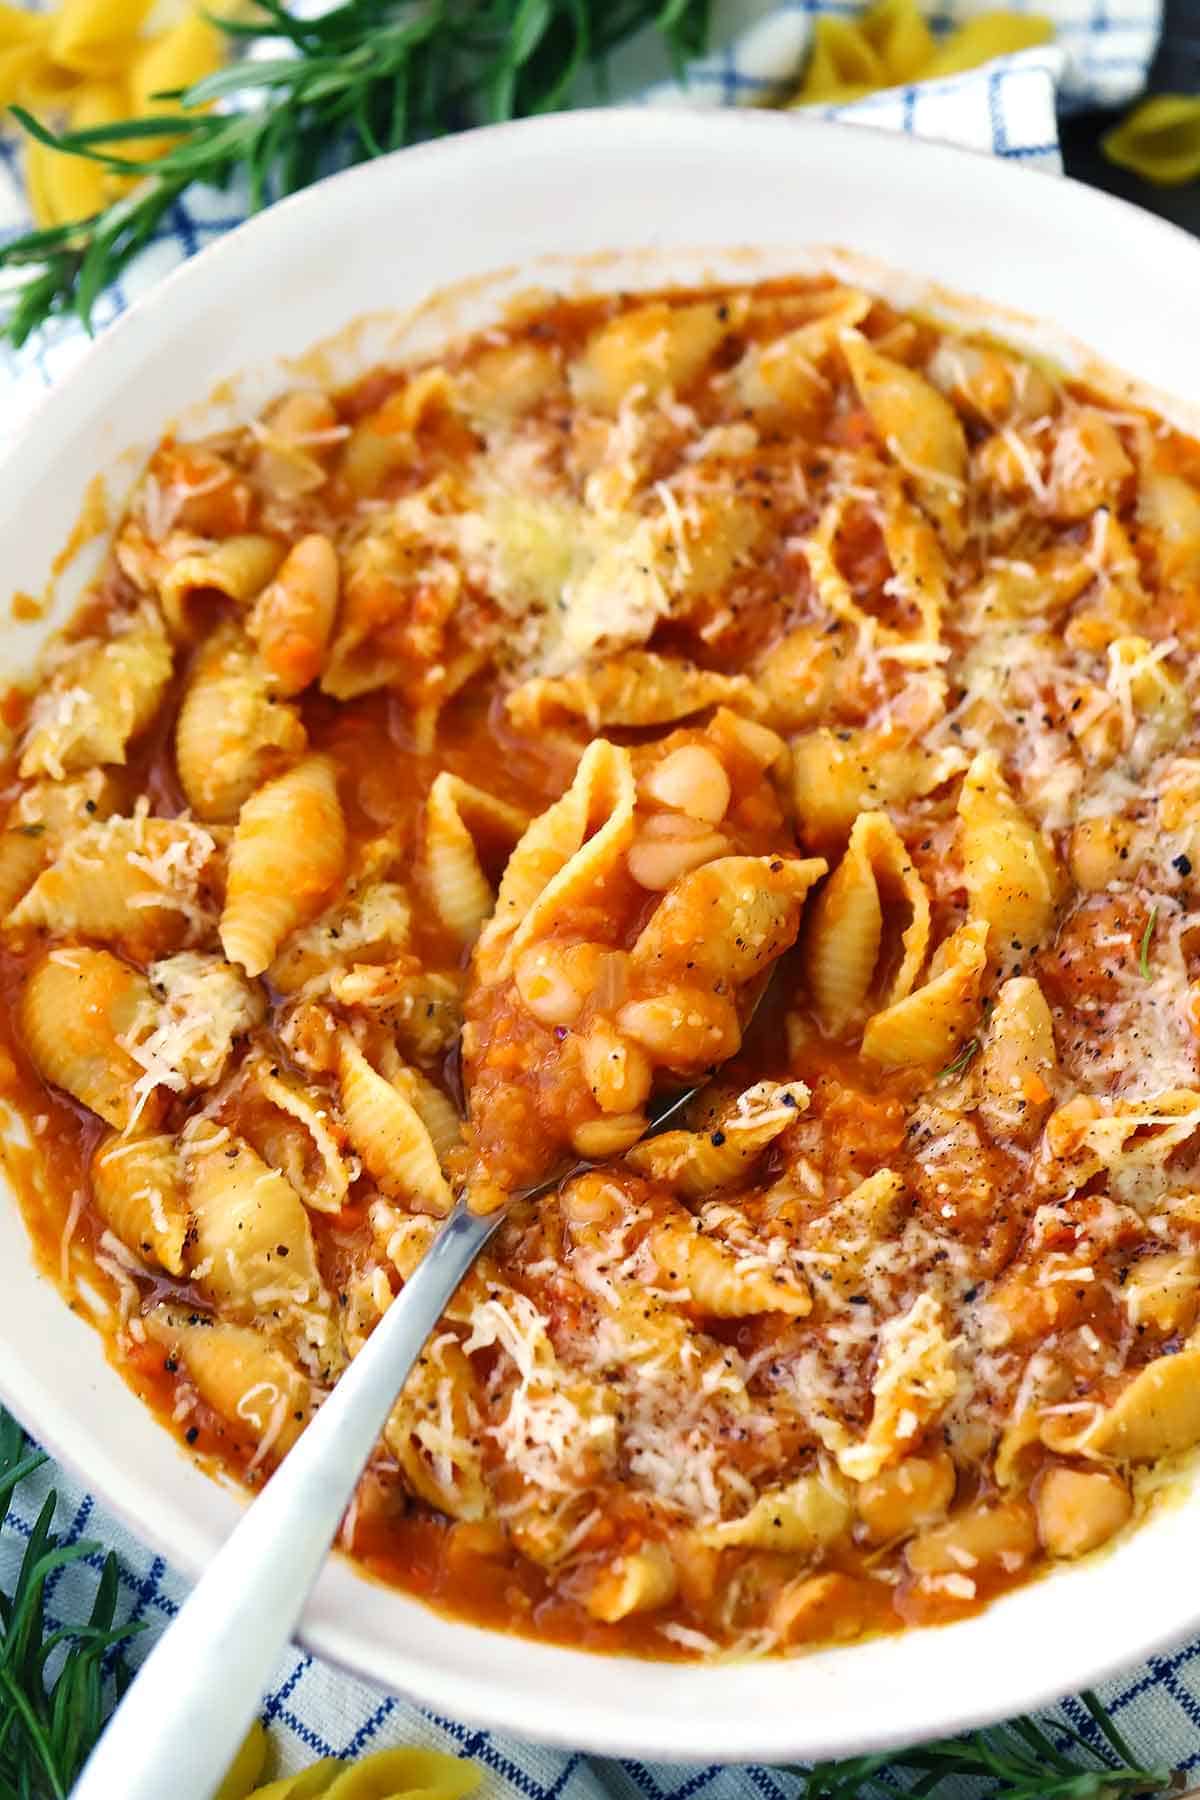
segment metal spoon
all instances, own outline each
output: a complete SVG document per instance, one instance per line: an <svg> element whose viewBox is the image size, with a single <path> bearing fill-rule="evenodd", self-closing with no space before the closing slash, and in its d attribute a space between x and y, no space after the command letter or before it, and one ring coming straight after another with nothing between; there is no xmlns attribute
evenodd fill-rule
<svg viewBox="0 0 1200 1800"><path fill-rule="evenodd" d="M211 1800L256 1712L279 1654L292 1635L358 1481L401 1389L443 1311L475 1259L498 1228L505 1213L475 1214L460 1202L328 1398L218 1552L131 1685L73 1790L73 1800L157 1800ZM656 1112L644 1136L663 1129L699 1090L692 1087ZM584 1164L575 1164L516 1197L529 1198L555 1187Z"/></svg>

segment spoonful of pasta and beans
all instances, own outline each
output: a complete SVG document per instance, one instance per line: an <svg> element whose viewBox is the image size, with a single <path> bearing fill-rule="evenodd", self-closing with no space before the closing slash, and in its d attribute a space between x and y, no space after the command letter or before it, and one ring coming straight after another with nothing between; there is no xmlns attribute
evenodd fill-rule
<svg viewBox="0 0 1200 1800"><path fill-rule="evenodd" d="M669 1176L679 1190L699 1193L730 1184L808 1105L802 1082L765 1080L721 1094L712 1080L736 1054L777 962L797 941L806 894L827 869L824 860L779 853L781 813L769 772L782 747L774 733L721 708L709 722L633 748L598 739L585 749L569 788L519 837L472 952L460 1052L466 1116L457 1126L421 1083L388 1072L382 1035L342 1033L327 1047L356 1145L373 1177L400 1183L432 1229L400 1288L337 1384L225 1544L139 1673L76 1788L76 1800L154 1800L169 1766L179 1800L204 1800L218 1781L251 1720L277 1654L289 1638L399 1392L467 1272L515 1205L560 1188L565 1214L586 1221L598 1176ZM659 1265L701 1295L728 1276L712 1240L662 1224L654 1243ZM793 1274L762 1272L776 1309L803 1317L812 1301ZM712 1086L702 1121L668 1130Z"/></svg>

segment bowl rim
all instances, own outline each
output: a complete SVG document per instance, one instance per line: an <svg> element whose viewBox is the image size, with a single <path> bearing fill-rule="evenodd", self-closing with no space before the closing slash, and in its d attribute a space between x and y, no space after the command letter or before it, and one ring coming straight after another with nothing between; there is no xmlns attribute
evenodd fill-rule
<svg viewBox="0 0 1200 1800"><path fill-rule="evenodd" d="M191 287L213 286L225 270L314 221L356 189L384 188L400 169L416 185L425 169L461 167L467 177L478 157L541 141L545 151L590 149L602 155L605 139L617 133L651 151L667 141L714 155L718 139L759 137L775 158L789 142L799 158L805 144L838 146L865 135L914 168L958 165L980 179L1024 182L1031 210L1048 187L1073 193L1072 205L1178 255L1184 246L1200 284L1200 245L1175 225L1051 171L1002 162L985 152L934 143L872 127L762 112L628 107L572 112L477 129L348 169L287 198L217 239L154 285L92 343L73 369L34 405L5 455L11 457L97 375L103 360L135 348L149 320L168 314ZM492 1729L574 1749L692 1763L734 1760L775 1761L843 1754L849 1749L843 1726L833 1735L820 1718L724 1717L718 1746L703 1715L721 1693L721 1668L606 1657L544 1644L523 1661L554 1673L564 1690L578 1674L579 1692L536 1691L529 1675L512 1681L501 1654L492 1670L478 1674L421 1661L420 1652L396 1652L382 1671L356 1626L352 1608L334 1595L353 1588L324 1578L296 1636L303 1647L376 1685L385 1684L428 1705ZM140 1537L188 1575L197 1574L237 1511L228 1491L204 1530L158 1523L149 1489L94 1426L86 1455L77 1456L71 1424L33 1363L0 1357L0 1393L27 1427ZM864 1723L853 1749L880 1749L965 1728L1043 1705L1064 1691L1091 1685L1180 1638L1200 1621L1200 1603L1179 1592L1171 1606L1120 1637L1121 1620L1110 1641L1089 1638L1065 1664L1064 1680L1050 1685L1041 1665L1009 1672L998 1695L912 1703L916 1722ZM647 1670L677 1671L679 1680L654 1682L680 1706L630 1728L619 1705L587 1696L587 1674L599 1664L627 1666L632 1684L648 1681ZM838 1681L849 1682L866 1646L756 1665L758 1670L789 1670L797 1699L804 1702L805 1671L824 1657ZM1006 1598L975 1619L937 1633L968 1645L991 1634L987 1622L1011 1611ZM531 1643L452 1620L448 1629L487 1639L494 1652ZM397 1609L430 1610L398 1594ZM1102 1566L1095 1562L1072 1573L1085 1576Z"/></svg>

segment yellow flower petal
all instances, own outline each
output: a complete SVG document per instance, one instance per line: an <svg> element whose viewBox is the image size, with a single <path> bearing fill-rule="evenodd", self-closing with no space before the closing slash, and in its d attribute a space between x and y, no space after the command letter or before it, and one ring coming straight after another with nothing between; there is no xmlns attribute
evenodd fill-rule
<svg viewBox="0 0 1200 1800"><path fill-rule="evenodd" d="M1164 94L1144 101L1100 141L1107 159L1160 186L1182 185L1200 177L1200 96Z"/></svg>
<svg viewBox="0 0 1200 1800"><path fill-rule="evenodd" d="M64 0L54 20L50 43L51 56L63 67L80 74L114 74L127 67L135 51L136 41L151 7L152 0Z"/></svg>
<svg viewBox="0 0 1200 1800"><path fill-rule="evenodd" d="M1001 56L1011 54L1049 42L1054 38L1054 29L1049 20L1035 15L1023 15L1002 11L981 14L965 23L942 42L932 60L923 72L923 79L933 79L967 71Z"/></svg>

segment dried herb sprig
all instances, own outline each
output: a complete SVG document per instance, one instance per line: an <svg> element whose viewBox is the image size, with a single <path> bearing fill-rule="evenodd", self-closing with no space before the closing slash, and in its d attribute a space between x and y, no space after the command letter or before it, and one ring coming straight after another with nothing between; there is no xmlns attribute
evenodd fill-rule
<svg viewBox="0 0 1200 1800"><path fill-rule="evenodd" d="M17 274L0 300L0 333L16 346L56 314L73 311L89 328L95 301L154 236L171 208L193 184L223 188L245 171L253 210L306 185L335 163L352 163L474 124L550 112L566 105L585 67L601 79L608 56L641 29L657 29L678 69L705 46L711 0L347 0L314 18L300 18L277 0L257 0L250 16L216 21L243 51L269 40L281 53L255 58L244 56L177 96L184 111L59 133L20 107L13 112L28 133L56 150L84 157L139 180L134 190L86 221L32 231L0 245L0 270ZM173 140L144 160L130 154L139 140L164 140Z"/></svg>
<svg viewBox="0 0 1200 1800"><path fill-rule="evenodd" d="M1186 1780L1165 1767L1142 1764L1094 1693L1084 1693L1081 1698L1097 1729L1100 1746L1092 1746L1077 1730L1060 1725L1049 1728L1025 1716L1005 1726L972 1732L941 1742L819 1765L804 1775L803 1800L867 1800L873 1795L928 1797L952 1783L956 1792L969 1791L980 1800L1133 1800L1134 1796L1182 1795ZM984 1783L983 1787L963 1791L957 1786L964 1781ZM914 1776L911 1784L897 1785L896 1774Z"/></svg>
<svg viewBox="0 0 1200 1800"><path fill-rule="evenodd" d="M53 1531L57 1495L49 1493L29 1537L11 1594L0 1591L0 1800L65 1800L128 1679L119 1648L142 1627L137 1623L114 1624L118 1587L117 1561L111 1553L104 1562L86 1624L53 1627L46 1615L46 1583L54 1572L102 1549L90 1540L64 1544ZM0 1410L0 1520L4 1516L16 1488L46 1460L40 1452L29 1449L18 1424Z"/></svg>

